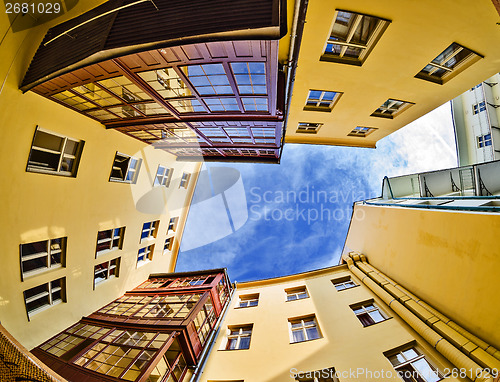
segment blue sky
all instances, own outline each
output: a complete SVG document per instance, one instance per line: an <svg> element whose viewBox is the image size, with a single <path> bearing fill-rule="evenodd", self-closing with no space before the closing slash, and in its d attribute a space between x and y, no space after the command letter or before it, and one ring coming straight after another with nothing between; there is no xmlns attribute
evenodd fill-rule
<svg viewBox="0 0 500 382"><path fill-rule="evenodd" d="M226 167L227 181L218 186L212 171L211 186L206 171L195 192L195 201L204 201L193 205L187 221L176 270L181 271L226 267L232 281L240 282L291 274L337 264L345 240L354 201L379 196L383 177L400 175L457 166L457 161L450 106L448 102L442 106L378 142L376 149L294 144L285 145L281 165L207 163L204 167ZM239 172L241 181L235 181ZM200 247L200 243L210 243Z"/></svg>

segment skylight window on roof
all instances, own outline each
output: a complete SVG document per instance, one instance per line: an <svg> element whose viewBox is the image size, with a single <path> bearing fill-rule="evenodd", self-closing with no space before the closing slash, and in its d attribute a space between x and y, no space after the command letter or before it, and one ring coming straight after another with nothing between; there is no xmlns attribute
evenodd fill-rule
<svg viewBox="0 0 500 382"><path fill-rule="evenodd" d="M265 64L262 62L242 62L238 63L231 63L231 67L235 77L238 87L239 94L260 94L264 95L267 94Z"/></svg>

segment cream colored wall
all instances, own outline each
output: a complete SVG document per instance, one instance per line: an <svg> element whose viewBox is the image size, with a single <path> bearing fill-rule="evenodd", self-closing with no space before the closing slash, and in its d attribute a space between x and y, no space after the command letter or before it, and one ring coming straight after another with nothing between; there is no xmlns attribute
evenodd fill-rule
<svg viewBox="0 0 500 382"><path fill-rule="evenodd" d="M429 357L441 370L451 365L433 350L368 289L354 276L350 276L359 286L338 292L332 284L332 279L350 275L349 269L344 265L282 278L238 284L226 317L221 326L221 330L200 380L206 382L241 380L248 382L292 382L291 369L304 372L333 367L339 372L356 372L358 368L375 372L394 371L392 380L400 381L383 352L387 351L416 340ZM288 319L315 313L323 338L299 343L290 343ZM391 319L364 328L349 306L349 305L372 299ZM253 324L250 348L246 350L223 350L227 341L227 326L243 324ZM307 287L310 298L287 302L284 290L290 288L303 285ZM236 308L239 295L260 293L258 307ZM372 381L378 378L368 376L359 372L357 379L354 375L341 376L340 381Z"/></svg>
<svg viewBox="0 0 500 382"><path fill-rule="evenodd" d="M500 52L498 45L500 30L496 24L500 19L491 1L445 0L436 2L431 0L407 1L392 0L381 2L369 0L318 0L309 1L304 32L294 86L286 135L286 143L309 143L373 147L377 141L453 98L500 70ZM357 12L388 19L392 21L361 67L344 64L319 61L333 26L335 9ZM442 85L414 78L417 73L453 42L457 42L485 57ZM303 111L309 89L344 92L332 112ZM389 98L416 103L393 119L378 118L369 116ZM324 123L318 134L295 133L298 122ZM379 129L365 138L346 135L357 126L375 127Z"/></svg>
<svg viewBox="0 0 500 382"><path fill-rule="evenodd" d="M173 271L179 243L188 208L197 179L197 173L192 176L187 190L178 188L182 171L193 173L199 171L200 163L175 162L175 157L163 151L157 150L116 131L106 130L101 124L31 92L22 94L18 87L35 49L49 25L43 25L33 30L14 33L7 31L9 21L2 11L1 20L1 32L6 34L0 48L0 80L2 85L0 95L0 161L4 163L0 187L0 198L3 202L0 224L1 255L3 271L0 280L0 320L2 325L27 348L33 347L144 281L150 273ZM26 172L26 166L36 125L44 129L85 141L77 178ZM21 280L19 244L67 236L66 268L51 270ZM62 277L66 277L67 301L33 315L28 323L22 291ZM143 159L137 183L132 185L108 181L116 150ZM136 270L137 252L143 223L159 219L160 223L153 260ZM95 259L97 231L126 226L123 249L104 254ZM120 277L102 282L93 291L93 273L95 265L121 256ZM159 163L175 169L170 187L152 192L152 184ZM174 216L181 216L176 234L176 243L171 253L162 254L169 219ZM86 0L63 18L73 17L89 8L92 2ZM149 209L152 204L157 206L156 210ZM59 23L62 18L51 23Z"/></svg>
<svg viewBox="0 0 500 382"><path fill-rule="evenodd" d="M500 346L500 333L498 329L500 297L498 290L498 271L500 267L500 261L498 245L498 232L500 232L500 217L496 214L441 211L392 207L356 206L354 215L359 217L352 220L346 240L345 250L357 251L364 254L372 265L463 327L497 348Z"/></svg>

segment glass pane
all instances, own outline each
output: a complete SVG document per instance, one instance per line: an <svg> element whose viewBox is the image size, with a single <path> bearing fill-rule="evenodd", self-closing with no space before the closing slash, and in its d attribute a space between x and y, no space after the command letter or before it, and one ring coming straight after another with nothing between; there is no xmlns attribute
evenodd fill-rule
<svg viewBox="0 0 500 382"><path fill-rule="evenodd" d="M302 330L292 331L293 342L300 342L305 341L305 339L304 334Z"/></svg>
<svg viewBox="0 0 500 382"><path fill-rule="evenodd" d="M374 310L374 311L369 312L369 314L373 320L377 323L378 322L384 321L385 319L380 313L378 310Z"/></svg>
<svg viewBox="0 0 500 382"><path fill-rule="evenodd" d="M250 345L250 337L243 337L242 339L241 337L239 349L248 349Z"/></svg>
<svg viewBox="0 0 500 382"><path fill-rule="evenodd" d="M440 380L440 378L436 371L432 368L425 358L423 358L411 363L411 364L420 374L427 382L435 382Z"/></svg>
<svg viewBox="0 0 500 382"><path fill-rule="evenodd" d="M402 352L403 356L408 360L410 360L419 356L420 354L413 348L406 350Z"/></svg>
<svg viewBox="0 0 500 382"><path fill-rule="evenodd" d="M306 328L306 330L307 338L310 340L319 338L319 334L316 327L309 327L311 328Z"/></svg>

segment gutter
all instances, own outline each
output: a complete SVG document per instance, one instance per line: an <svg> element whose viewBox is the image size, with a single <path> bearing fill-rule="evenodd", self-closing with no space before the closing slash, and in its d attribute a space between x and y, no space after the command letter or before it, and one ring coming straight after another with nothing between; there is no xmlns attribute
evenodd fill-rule
<svg viewBox="0 0 500 382"><path fill-rule="evenodd" d="M286 130L290 108L291 97L293 90L293 84L295 80L295 76L300 48L303 32L308 4L308 0L295 0L294 13L291 35L289 55L288 56L288 63L287 80L285 94L285 118L283 124L284 128L283 129L281 141L281 147L279 155L279 162L281 159L285 141Z"/></svg>

